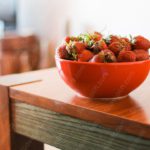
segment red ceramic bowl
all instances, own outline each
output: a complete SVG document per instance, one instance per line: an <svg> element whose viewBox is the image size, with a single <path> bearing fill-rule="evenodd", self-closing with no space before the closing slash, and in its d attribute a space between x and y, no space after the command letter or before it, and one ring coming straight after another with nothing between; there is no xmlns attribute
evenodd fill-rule
<svg viewBox="0 0 150 150"><path fill-rule="evenodd" d="M146 78L150 69L150 60L133 62L111 63L99 63L79 62L73 61L56 58L56 64L59 71L59 73L63 80L75 91L79 94L86 97L97 98L114 98L123 97L127 95L141 84Z"/></svg>

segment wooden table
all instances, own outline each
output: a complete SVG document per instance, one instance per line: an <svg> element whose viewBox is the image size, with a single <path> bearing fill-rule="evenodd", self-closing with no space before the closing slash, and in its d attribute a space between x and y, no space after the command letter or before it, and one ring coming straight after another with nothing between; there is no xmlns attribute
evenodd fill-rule
<svg viewBox="0 0 150 150"><path fill-rule="evenodd" d="M58 75L57 70L55 68L47 70L44 70L16 75L12 75L0 78L0 138L1 136L0 145L0 150L42 150L44 143L54 146L63 150L138 150L150 150L150 75L147 79L141 86L124 99L116 101L109 101L109 102L79 97L62 81Z"/></svg>

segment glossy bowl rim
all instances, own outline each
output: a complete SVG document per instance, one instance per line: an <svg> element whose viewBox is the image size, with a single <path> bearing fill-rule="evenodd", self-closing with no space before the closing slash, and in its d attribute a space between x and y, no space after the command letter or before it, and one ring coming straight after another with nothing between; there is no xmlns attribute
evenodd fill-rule
<svg viewBox="0 0 150 150"><path fill-rule="evenodd" d="M69 60L58 58L60 57L55 56L55 60L59 60L61 62L66 62L74 64L78 64L93 65L105 65L109 66L120 65L129 65L140 64L148 62L150 62L150 59L141 61L129 62L120 62L106 63L92 62L82 62Z"/></svg>

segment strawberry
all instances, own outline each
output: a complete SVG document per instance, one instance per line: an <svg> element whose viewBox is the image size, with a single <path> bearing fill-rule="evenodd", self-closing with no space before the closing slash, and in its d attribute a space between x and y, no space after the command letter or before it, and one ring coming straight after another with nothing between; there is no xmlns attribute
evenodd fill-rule
<svg viewBox="0 0 150 150"><path fill-rule="evenodd" d="M110 44L114 42L119 42L120 40L120 38L118 36L114 35L110 35L109 37L110 39L110 43L109 41Z"/></svg>
<svg viewBox="0 0 150 150"><path fill-rule="evenodd" d="M85 48L85 47L84 43L80 42L75 42L74 45L75 49L76 47L77 53L81 53Z"/></svg>
<svg viewBox="0 0 150 150"><path fill-rule="evenodd" d="M69 36L66 36L64 40L65 40L66 43L69 43L71 39Z"/></svg>
<svg viewBox="0 0 150 150"><path fill-rule="evenodd" d="M136 61L136 56L134 52L132 51L124 51L124 50L120 52L118 56L118 61L121 62L132 62Z"/></svg>
<svg viewBox="0 0 150 150"><path fill-rule="evenodd" d="M99 55L103 55L104 52L105 59L104 62L116 62L117 61L116 57L112 51L108 49L104 49L106 50L102 50L99 54Z"/></svg>
<svg viewBox="0 0 150 150"><path fill-rule="evenodd" d="M93 40L98 41L102 39L102 34L98 32L94 32L94 35L96 35L95 39Z"/></svg>
<svg viewBox="0 0 150 150"><path fill-rule="evenodd" d="M78 38L73 36L71 36L70 39L72 41L78 41Z"/></svg>
<svg viewBox="0 0 150 150"><path fill-rule="evenodd" d="M104 56L103 54L101 58L101 55L97 54L95 55L94 55L92 59L91 58L90 62L104 62Z"/></svg>
<svg viewBox="0 0 150 150"><path fill-rule="evenodd" d="M128 43L130 43L130 40L128 38L124 37L120 38L120 40L123 40L127 42Z"/></svg>
<svg viewBox="0 0 150 150"><path fill-rule="evenodd" d="M104 40L100 40L100 41L94 43L92 47L90 49L94 52L92 53L96 54L100 52L100 50L108 49L107 45Z"/></svg>
<svg viewBox="0 0 150 150"><path fill-rule="evenodd" d="M139 35L139 36L134 37L134 41L133 45L134 49L143 49L147 51L150 47L150 41L142 36Z"/></svg>
<svg viewBox="0 0 150 150"><path fill-rule="evenodd" d="M61 45L63 46L58 47L56 51L56 54L59 58L64 59L69 59L69 55L67 50L66 49L66 45Z"/></svg>
<svg viewBox="0 0 150 150"><path fill-rule="evenodd" d="M140 61L149 59L149 55L147 51L140 49L136 49L138 50L134 50L134 52L136 55L136 61Z"/></svg>
<svg viewBox="0 0 150 150"><path fill-rule="evenodd" d="M101 40L99 44L99 46L101 50L108 49L107 45L104 40Z"/></svg>
<svg viewBox="0 0 150 150"><path fill-rule="evenodd" d="M124 48L124 50L131 50L132 48L131 49L131 44L128 38L121 38L120 41Z"/></svg>
<svg viewBox="0 0 150 150"><path fill-rule="evenodd" d="M126 38L119 38L121 39L117 42L113 42L109 45L109 49L115 53L115 55L118 55L120 51L125 50L129 51L130 49L131 51L131 46L130 41Z"/></svg>
<svg viewBox="0 0 150 150"><path fill-rule="evenodd" d="M90 61L91 62L116 62L116 58L113 52L107 49L105 50L103 50L93 57Z"/></svg>
<svg viewBox="0 0 150 150"><path fill-rule="evenodd" d="M96 54L100 52L100 47L98 42L96 42L96 44L95 42L91 48L90 48L94 54Z"/></svg>
<svg viewBox="0 0 150 150"><path fill-rule="evenodd" d="M109 46L108 48L116 55L118 55L120 51L124 49L124 46L119 42L112 42Z"/></svg>
<svg viewBox="0 0 150 150"><path fill-rule="evenodd" d="M85 49L79 54L78 55L78 61L86 62L90 60L93 56L93 53L90 51Z"/></svg>

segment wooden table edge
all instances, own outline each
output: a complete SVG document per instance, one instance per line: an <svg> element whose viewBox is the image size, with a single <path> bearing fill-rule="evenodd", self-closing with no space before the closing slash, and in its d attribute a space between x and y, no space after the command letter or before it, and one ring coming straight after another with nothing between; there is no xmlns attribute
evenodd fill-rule
<svg viewBox="0 0 150 150"><path fill-rule="evenodd" d="M18 101L32 105L46 109L56 112L83 120L98 124L109 128L114 129L119 132L122 132L130 134L137 136L144 137L142 138L150 139L150 135L146 133L149 132L150 134L150 126L146 124L136 121L131 120L124 118L118 117L120 116L110 114L103 112L94 111L89 109L87 109L84 107L73 105L68 104L63 102L58 101L54 99L50 99L43 97L38 96L28 93L22 91L21 94L22 94L20 97L20 92L19 90L19 94L17 90L10 87L10 97L12 101ZM142 127L142 130L146 130L146 132L140 132L140 130ZM82 115L80 115L80 113L82 110ZM94 119L96 118L101 118L99 119ZM61 104L61 110L60 107L59 107ZM115 127L118 126L118 128ZM122 128L119 127L122 126Z"/></svg>
<svg viewBox="0 0 150 150"><path fill-rule="evenodd" d="M38 82L42 80L42 78L38 78L40 77L30 79L30 76L32 76L32 72L25 72L25 73L17 74L2 76L0 82L0 122L3 122L0 125L0 134L2 138L1 137L0 144L0 150L4 149L7 150L11 150L12 144L12 140L11 133L12 135L11 126L10 109L10 100L9 91L10 87L20 85L29 83ZM23 76L25 74L27 75L27 78L23 80L22 79L17 81L17 82L13 80L21 75ZM39 71L34 71L34 73L39 72L41 72ZM44 70L40 70L43 71L46 69L42 69ZM10 78L13 76L13 79ZM23 138L21 137L23 140L24 138L23 136ZM40 147L41 149L41 144Z"/></svg>
<svg viewBox="0 0 150 150"><path fill-rule="evenodd" d="M5 150L10 150L11 148L11 139L10 137L11 135L10 131L11 133L10 126L10 113L9 96L8 87L4 86L5 85L0 85L0 134L1 138L0 143L0 149L2 150L5 146Z"/></svg>

